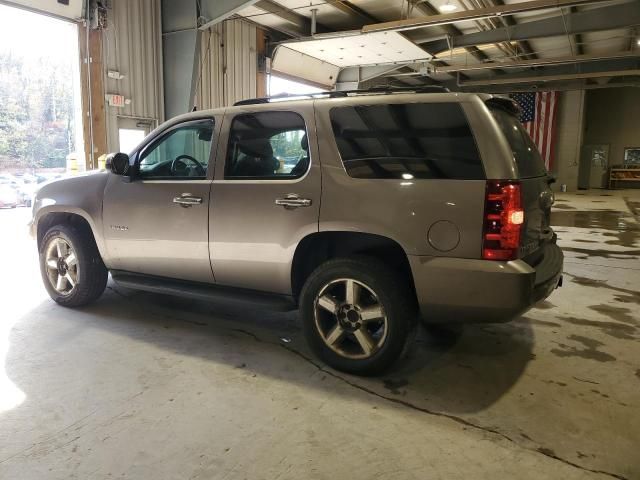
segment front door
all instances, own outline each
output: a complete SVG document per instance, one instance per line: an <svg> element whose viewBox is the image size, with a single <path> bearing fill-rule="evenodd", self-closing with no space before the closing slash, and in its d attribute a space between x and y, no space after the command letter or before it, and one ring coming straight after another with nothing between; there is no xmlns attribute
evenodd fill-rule
<svg viewBox="0 0 640 480"><path fill-rule="evenodd" d="M251 111L250 106L225 118L217 157L225 161L217 162L212 194L210 216L212 265L216 278L216 283L284 294L291 294L291 267L296 246L305 236L318 231L321 179L320 167L317 156L313 107L310 103L307 109L296 112L276 109L271 110Z"/></svg>
<svg viewBox="0 0 640 480"><path fill-rule="evenodd" d="M103 213L104 233L110 269L119 270L192 281L213 282L208 245L208 213L211 184L210 160L215 128L214 119L208 118L181 123L173 126L153 139L133 157L139 165L139 175L133 178L112 175L105 189Z"/></svg>

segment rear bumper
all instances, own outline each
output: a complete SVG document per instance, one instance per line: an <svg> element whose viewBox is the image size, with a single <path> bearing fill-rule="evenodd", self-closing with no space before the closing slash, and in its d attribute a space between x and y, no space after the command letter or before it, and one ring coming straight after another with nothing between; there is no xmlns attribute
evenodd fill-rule
<svg viewBox="0 0 640 480"><path fill-rule="evenodd" d="M503 262L481 260L437 257L410 256L409 259L421 313L425 320L431 322L505 322L517 317L548 296L562 282L563 254L559 247L553 243L545 247L544 255L537 265L531 266L522 260Z"/></svg>

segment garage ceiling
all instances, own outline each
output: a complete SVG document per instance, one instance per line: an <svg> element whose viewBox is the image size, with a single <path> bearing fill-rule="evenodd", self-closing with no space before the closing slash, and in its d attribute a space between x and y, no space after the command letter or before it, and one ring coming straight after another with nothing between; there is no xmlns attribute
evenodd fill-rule
<svg viewBox="0 0 640 480"><path fill-rule="evenodd" d="M465 89L465 82L473 80L473 90L506 90L512 85L522 89L547 88L587 88L624 85L640 85L640 77L636 74L640 67L640 0L555 0L551 3L544 0L344 0L259 0L236 13L241 17L281 33L292 40L286 41L288 47L340 68L339 82L367 78L375 71L377 84L414 85L441 83L455 89ZM394 42L402 43L403 48L385 50L378 45L372 48L379 39L371 36L371 43L364 32L382 29L393 33ZM311 36L312 10L316 11L318 34ZM396 63L395 68L385 69L374 65ZM443 14L440 9L446 4L453 12ZM533 59L540 60L534 64L521 63ZM359 55L359 49L364 49L365 55Z"/></svg>

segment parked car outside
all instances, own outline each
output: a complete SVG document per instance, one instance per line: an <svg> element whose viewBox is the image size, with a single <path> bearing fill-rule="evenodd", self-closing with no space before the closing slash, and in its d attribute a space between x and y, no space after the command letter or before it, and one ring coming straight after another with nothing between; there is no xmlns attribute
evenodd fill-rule
<svg viewBox="0 0 640 480"><path fill-rule="evenodd" d="M31 232L37 239L43 281L51 297L62 306L77 307L97 299L105 289L108 273L122 286L190 297L227 300L273 308L297 309L307 341L317 356L336 369L359 374L378 374L398 360L410 344L419 318L428 323L503 322L518 317L561 285L563 256L549 223L553 194L541 157L517 118L517 106L510 100L483 94L447 93L347 94L339 91L324 98L281 102L247 101L232 107L181 115L160 126L130 155L119 153L110 157L109 171L49 182L36 193Z"/></svg>
<svg viewBox="0 0 640 480"><path fill-rule="evenodd" d="M9 185L10 184L0 183L0 208L15 208L18 204L18 196L16 190Z"/></svg>

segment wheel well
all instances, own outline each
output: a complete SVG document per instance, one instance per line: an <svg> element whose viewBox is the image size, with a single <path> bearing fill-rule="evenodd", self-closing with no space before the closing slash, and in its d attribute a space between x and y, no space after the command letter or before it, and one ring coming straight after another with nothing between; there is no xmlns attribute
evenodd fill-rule
<svg viewBox="0 0 640 480"><path fill-rule="evenodd" d="M47 231L53 226L62 224L65 225L71 225L88 232L93 236L93 233L89 224L85 218L77 214L64 212L54 212L52 213L48 213L39 220L37 226L37 241L38 249L40 249L42 245L42 241Z"/></svg>
<svg viewBox="0 0 640 480"><path fill-rule="evenodd" d="M356 232L319 232L307 236L298 244L293 259L291 277L293 298L297 301L303 286L310 274L321 264L329 259L354 255L362 255L376 258L405 276L412 290L415 294L413 278L407 256L403 248L396 242L388 237L372 234Z"/></svg>

